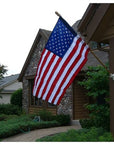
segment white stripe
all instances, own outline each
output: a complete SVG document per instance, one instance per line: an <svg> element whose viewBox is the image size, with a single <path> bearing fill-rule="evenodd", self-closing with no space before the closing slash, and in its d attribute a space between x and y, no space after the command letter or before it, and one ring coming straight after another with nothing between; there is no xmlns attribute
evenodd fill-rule
<svg viewBox="0 0 114 144"><path fill-rule="evenodd" d="M41 87L38 95L40 95L38 97L40 98L42 94L44 88L51 73L56 63L59 58L60 57L56 56L49 70L48 71L48 72L45 77L43 85ZM43 97L43 99L44 99L44 98Z"/></svg>
<svg viewBox="0 0 114 144"><path fill-rule="evenodd" d="M51 59L52 55L49 55L48 59L49 57L48 61L46 61L45 65L44 65L39 78L39 71L37 77L38 80L35 86L35 90L34 91L36 97L36 95L37 89L39 85L41 79L46 68L48 64L50 59ZM40 65L39 70L40 72L40 68L41 70L42 65ZM47 55L43 56L43 60L44 62L44 57ZM48 51L47 49L47 51L46 54ZM43 62L42 63L43 65Z"/></svg>
<svg viewBox="0 0 114 144"><path fill-rule="evenodd" d="M75 45L77 40L78 40L79 37L75 37L72 44L66 53L64 57L61 61L53 75L47 87L45 94L44 94L42 99L45 99L46 98L49 91L51 87L53 82L55 79L63 64L66 60L67 58L70 54Z"/></svg>
<svg viewBox="0 0 114 144"><path fill-rule="evenodd" d="M56 98L54 102L55 106L56 105L64 89L67 85L73 75L79 67L85 58L85 54L87 50L88 46L86 46L83 51L82 56L76 65L71 72L70 75L69 75L61 88L61 90L57 97Z"/></svg>
<svg viewBox="0 0 114 144"><path fill-rule="evenodd" d="M36 85L36 87L35 94L37 91L37 89L41 81L43 75L47 67L47 66L49 63L53 55L51 52L48 57L48 59L43 67L42 71L41 72L40 76Z"/></svg>
<svg viewBox="0 0 114 144"><path fill-rule="evenodd" d="M57 83L55 87L52 92L51 97L50 95L49 102L51 103L58 89L66 74L72 64L78 56L81 50L82 46L84 42L80 42L77 50L76 49L76 53L74 53L73 57L72 57L64 70Z"/></svg>
<svg viewBox="0 0 114 144"><path fill-rule="evenodd" d="M36 76L34 85L33 96L37 95L36 94L36 82L39 76L39 72L42 64L46 55L48 51L49 50L45 50L45 53L42 55L40 64L39 65Z"/></svg>

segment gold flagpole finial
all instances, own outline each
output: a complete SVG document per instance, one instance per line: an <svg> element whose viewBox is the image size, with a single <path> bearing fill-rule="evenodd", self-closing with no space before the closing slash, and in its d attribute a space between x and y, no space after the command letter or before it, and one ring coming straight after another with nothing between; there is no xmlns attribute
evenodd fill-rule
<svg viewBox="0 0 114 144"><path fill-rule="evenodd" d="M61 15L56 11L55 10L55 14L60 17Z"/></svg>

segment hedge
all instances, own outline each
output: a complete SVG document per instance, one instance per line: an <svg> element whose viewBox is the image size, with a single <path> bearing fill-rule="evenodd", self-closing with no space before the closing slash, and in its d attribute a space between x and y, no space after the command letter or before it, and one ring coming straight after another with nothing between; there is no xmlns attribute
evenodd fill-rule
<svg viewBox="0 0 114 144"><path fill-rule="evenodd" d="M22 116L17 118L6 120L8 121L1 121L0 124L0 138L3 138L11 136L22 132L26 132L31 130L38 129L53 127L60 126L60 124L56 121L46 121L36 122L32 120L29 116Z"/></svg>
<svg viewBox="0 0 114 144"><path fill-rule="evenodd" d="M0 104L0 114L14 115L20 115L22 110L20 110L22 109L18 107L18 106L10 104Z"/></svg>

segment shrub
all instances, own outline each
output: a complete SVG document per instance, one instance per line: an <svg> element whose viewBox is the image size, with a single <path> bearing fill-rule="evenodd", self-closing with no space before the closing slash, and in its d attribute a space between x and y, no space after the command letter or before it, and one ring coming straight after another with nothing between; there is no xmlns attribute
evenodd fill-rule
<svg viewBox="0 0 114 144"><path fill-rule="evenodd" d="M19 89L15 91L12 95L10 100L11 104L16 105L20 107L22 107L22 89Z"/></svg>
<svg viewBox="0 0 114 144"><path fill-rule="evenodd" d="M18 106L10 104L0 104L0 114L13 115L20 115L21 114L21 110Z"/></svg>
<svg viewBox="0 0 114 144"><path fill-rule="evenodd" d="M48 111L45 109L41 110L38 112L39 117L40 115L41 120L47 121L51 121L52 119L52 113Z"/></svg>
<svg viewBox="0 0 114 144"><path fill-rule="evenodd" d="M41 112L40 110L38 114L41 118L41 120L48 121L50 121L55 120L59 122L61 126L65 126L70 124L70 117L71 116L62 114L60 115L52 115L52 113L46 110L41 110Z"/></svg>
<svg viewBox="0 0 114 144"><path fill-rule="evenodd" d="M58 115L54 116L54 120L58 121L61 125L61 126L65 126L70 124L70 116L69 115L65 115L61 114L62 115Z"/></svg>
<svg viewBox="0 0 114 144"><path fill-rule="evenodd" d="M37 141L46 142L56 142L54 141L59 142L80 142L82 141L87 142L91 142L104 141L102 142L106 141L104 142L108 141L112 141L114 140L111 134L112 133L107 132L102 128L94 128L94 127L90 129L83 129L77 130L71 129L73 130L68 130L68 132L60 133L53 136L49 136L39 139L35 140Z"/></svg>
<svg viewBox="0 0 114 144"><path fill-rule="evenodd" d="M95 125L93 121L93 119L81 119L79 120L82 128L87 128L88 129L94 126Z"/></svg>
<svg viewBox="0 0 114 144"><path fill-rule="evenodd" d="M0 121L6 120L7 119L7 115L3 114L1 114L0 117Z"/></svg>
<svg viewBox="0 0 114 144"><path fill-rule="evenodd" d="M94 101L93 103L86 105L86 107L90 112L90 120L84 120L84 122L82 120L84 127L88 128L92 126L92 123L91 123L93 120L94 126L98 127L102 127L107 130L109 131L110 127L110 116L109 99L109 74L105 69L104 67L98 66L96 67L90 67L88 68L88 72L86 72L86 76L84 80L79 82L80 85L83 86L88 90L87 95L93 99ZM85 121L86 124L84 124Z"/></svg>

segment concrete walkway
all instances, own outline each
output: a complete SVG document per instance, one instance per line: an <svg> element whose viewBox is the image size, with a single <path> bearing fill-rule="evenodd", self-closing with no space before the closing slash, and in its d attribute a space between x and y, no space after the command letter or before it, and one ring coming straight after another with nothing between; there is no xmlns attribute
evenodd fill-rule
<svg viewBox="0 0 114 144"><path fill-rule="evenodd" d="M65 132L71 129L80 129L81 128L80 125L74 125L72 126L55 127L53 128L40 129L31 131L28 133L21 134L23 133L7 138L6 138L1 142L35 142L36 139L47 136L53 134L60 133L61 132Z"/></svg>

